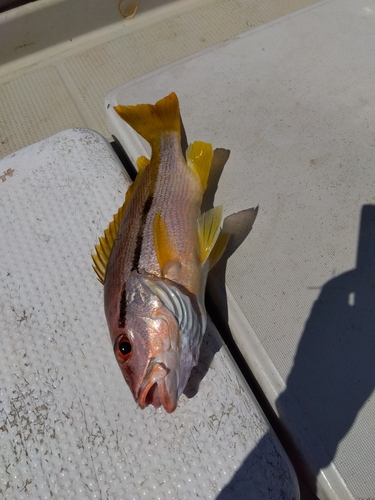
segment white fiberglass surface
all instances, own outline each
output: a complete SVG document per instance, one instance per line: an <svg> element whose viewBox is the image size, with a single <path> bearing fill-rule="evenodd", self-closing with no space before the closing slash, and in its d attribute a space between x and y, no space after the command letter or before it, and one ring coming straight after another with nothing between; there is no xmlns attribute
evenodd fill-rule
<svg viewBox="0 0 375 500"><path fill-rule="evenodd" d="M92 269L91 254L98 239L123 201L129 178L108 143L98 133L83 129L65 131L0 160L0 318L0 497L8 499L83 499L196 498L213 499L248 498L248 490L256 500L299 499L298 489L290 463L243 378L231 358L211 321L206 332L199 362L173 415L152 407L142 410L136 406L115 359L103 311L103 289Z"/></svg>
<svg viewBox="0 0 375 500"><path fill-rule="evenodd" d="M252 231L224 264L219 264L211 282L211 293L221 301L216 284L225 278L227 289L222 320L229 322L237 343L271 403L300 449L309 469L313 484L322 499L375 498L373 467L375 456L375 434L372 430L375 412L375 375L372 354L375 348L373 292L375 197L374 166L374 84L375 9L365 1L335 0L320 4L262 27L182 62L178 62L112 91L106 104L154 102L174 90L179 95L182 116L189 141L202 140L232 151L218 183L215 205L222 204L226 216L259 204L259 213ZM142 152L143 146L109 107L108 116L110 129L125 145L132 159Z"/></svg>

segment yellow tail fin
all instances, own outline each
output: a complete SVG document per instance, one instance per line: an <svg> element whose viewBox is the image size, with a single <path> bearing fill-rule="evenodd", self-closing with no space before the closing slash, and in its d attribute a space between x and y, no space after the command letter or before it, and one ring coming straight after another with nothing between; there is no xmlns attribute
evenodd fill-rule
<svg viewBox="0 0 375 500"><path fill-rule="evenodd" d="M160 100L155 105L147 104L141 104L134 106L128 106L118 105L114 107L119 116L127 123L138 133L153 146L154 143L159 140L160 135L167 132L175 132L180 136L180 115L178 98L176 94L172 92L171 94Z"/></svg>

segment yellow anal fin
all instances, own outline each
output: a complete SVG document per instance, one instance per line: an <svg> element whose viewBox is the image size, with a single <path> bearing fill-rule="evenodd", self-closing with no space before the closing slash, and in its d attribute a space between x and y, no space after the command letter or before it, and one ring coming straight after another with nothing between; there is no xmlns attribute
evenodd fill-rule
<svg viewBox="0 0 375 500"><path fill-rule="evenodd" d="M230 235L226 233L220 233L214 246L209 256L209 269L211 269L215 266L222 256L225 250L230 237Z"/></svg>
<svg viewBox="0 0 375 500"><path fill-rule="evenodd" d="M99 238L99 243L95 246L96 254L92 254L92 258L94 262L93 268L100 282L104 285L107 265L120 225L122 219L128 202L128 194L129 190L128 188L127 196L124 203L114 216L113 221L111 221L108 228L104 232L104 236Z"/></svg>
<svg viewBox="0 0 375 500"><path fill-rule="evenodd" d="M220 227L222 219L222 208L221 206L215 207L201 215L198 220L198 233L200 249L200 259L203 265L206 262L210 254L213 249L218 238L220 233Z"/></svg>
<svg viewBox="0 0 375 500"><path fill-rule="evenodd" d="M160 100L154 105L148 104L141 104L134 106L117 105L114 108L118 115L146 140L149 142L152 147L156 146L161 135L166 132L177 132L180 136L180 115L178 99L176 93L172 93Z"/></svg>
<svg viewBox="0 0 375 500"><path fill-rule="evenodd" d="M206 189L213 156L213 149L211 144L205 143L200 141L196 141L188 147L186 154L187 161L188 165L192 168L201 181L203 191L207 190Z"/></svg>
<svg viewBox="0 0 375 500"><path fill-rule="evenodd" d="M157 212L155 216L153 228L153 233L156 256L163 276L173 266L179 266L179 256L176 244L170 234L165 221L161 216L161 212Z"/></svg>

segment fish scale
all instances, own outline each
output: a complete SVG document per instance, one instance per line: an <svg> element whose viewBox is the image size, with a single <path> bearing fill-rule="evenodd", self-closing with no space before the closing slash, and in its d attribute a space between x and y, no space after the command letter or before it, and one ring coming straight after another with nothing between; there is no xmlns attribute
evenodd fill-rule
<svg viewBox="0 0 375 500"><path fill-rule="evenodd" d="M178 176L176 171L168 175L169 167L160 166L155 192L155 199L152 213L147 223L146 234L148 245L151 250L151 255L145 253L142 259L146 264L149 259L156 258L154 246L153 224L156 213L160 211L168 227L173 228L173 238L179 253L179 257L181 266L179 275L173 279L184 286L193 292L196 287L195 281L199 280L199 276L194 276L190 269L193 264L197 265L198 252L197 247L197 242L193 243L197 238L197 227L196 222L200 214L199 205L193 194L198 185L198 180L187 170L185 165L178 166L183 160L181 155L175 169L181 171ZM149 272L161 275L161 270L158 262L155 269L149 268Z"/></svg>

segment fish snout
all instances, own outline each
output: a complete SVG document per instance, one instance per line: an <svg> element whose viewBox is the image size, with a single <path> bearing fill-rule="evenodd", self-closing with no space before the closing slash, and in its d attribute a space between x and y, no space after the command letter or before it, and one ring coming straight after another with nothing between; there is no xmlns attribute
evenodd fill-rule
<svg viewBox="0 0 375 500"><path fill-rule="evenodd" d="M177 385L176 374L170 370L162 363L153 361L150 365L138 392L137 402L142 409L151 404L156 408L163 406L168 413L172 413L177 408Z"/></svg>

